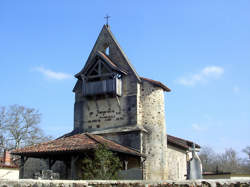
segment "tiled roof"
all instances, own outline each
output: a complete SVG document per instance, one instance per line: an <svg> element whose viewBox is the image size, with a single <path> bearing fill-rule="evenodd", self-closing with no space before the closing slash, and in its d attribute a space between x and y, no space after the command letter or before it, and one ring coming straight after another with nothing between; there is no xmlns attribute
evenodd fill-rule
<svg viewBox="0 0 250 187"><path fill-rule="evenodd" d="M167 143L172 145L177 146L183 149L187 150L193 146L193 142L188 140L182 139L168 134L167 137ZM77 131L73 130L73 131L64 135L60 137L59 138L71 136L80 133L76 130ZM117 128L118 131L116 132L126 132L126 127L125 129L119 128ZM100 132L98 131L94 132L90 132L93 134L100 134ZM195 144L196 146L196 148L201 148L201 146L197 144ZM140 130L145 131L145 129L133 129L136 130ZM111 131L107 131L108 133ZM114 132L113 129L112 132ZM101 131L104 132L106 131ZM129 128L128 129L129 131Z"/></svg>
<svg viewBox="0 0 250 187"><path fill-rule="evenodd" d="M183 139L173 136L172 136L168 134L167 137L167 142L168 144L172 144L176 146L180 147L187 150L188 149L192 147L193 144L194 143L188 140ZM201 148L200 145L196 144L195 145L196 148Z"/></svg>
<svg viewBox="0 0 250 187"><path fill-rule="evenodd" d="M19 167L16 165L12 165L0 164L0 169L3 168L14 168L12 169L17 168Z"/></svg>
<svg viewBox="0 0 250 187"><path fill-rule="evenodd" d="M146 78L142 77L141 78L140 76L141 80L147 81L156 86L160 87L165 91L170 92L171 90L171 89L167 87L167 86L162 83L161 82Z"/></svg>
<svg viewBox="0 0 250 187"><path fill-rule="evenodd" d="M2 157L0 157L0 168L18 168L18 166L11 158L11 163L9 164L4 163L4 158Z"/></svg>
<svg viewBox="0 0 250 187"><path fill-rule="evenodd" d="M43 143L32 146L28 146L20 149L17 149L11 152L12 154L19 155L33 155L46 154L50 154L66 152L79 152L93 149L97 148L98 145L103 144L101 145L106 145L109 150L116 152L139 156L143 156L142 154L137 151L127 147L123 146L112 141L106 139L100 136L86 133L81 133L83 134L77 134L70 136L62 137L58 139Z"/></svg>

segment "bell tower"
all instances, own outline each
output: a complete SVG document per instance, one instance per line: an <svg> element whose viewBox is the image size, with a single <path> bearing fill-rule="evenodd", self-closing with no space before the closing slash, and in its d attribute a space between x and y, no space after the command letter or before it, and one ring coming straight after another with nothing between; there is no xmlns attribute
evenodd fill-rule
<svg viewBox="0 0 250 187"><path fill-rule="evenodd" d="M139 101L137 97L137 91L139 86L140 78L130 63L112 34L108 25L104 25L93 48L83 69L77 74L74 76L78 79L73 91L75 92L74 121L74 129L80 132L102 131L103 130L121 127L134 126L138 125L138 121L137 104Z"/></svg>
<svg viewBox="0 0 250 187"><path fill-rule="evenodd" d="M81 71L75 75L77 82L73 90L75 94L74 117L74 131L79 133L83 132L87 132L100 135L106 138L128 147L135 149L146 155L146 160L141 162L142 179L167 179L167 142L165 118L164 103L164 91L170 92L170 89L160 82L145 78L139 76L131 64L123 51L111 32L109 25L104 25L90 54L85 65Z"/></svg>

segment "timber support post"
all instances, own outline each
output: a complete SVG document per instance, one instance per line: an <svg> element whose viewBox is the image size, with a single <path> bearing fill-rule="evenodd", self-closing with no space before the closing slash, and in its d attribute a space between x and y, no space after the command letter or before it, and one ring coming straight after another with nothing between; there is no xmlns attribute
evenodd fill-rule
<svg viewBox="0 0 250 187"><path fill-rule="evenodd" d="M50 158L49 158L48 162L49 168L49 170L51 170L53 165L55 164L56 160L54 160Z"/></svg>
<svg viewBox="0 0 250 187"><path fill-rule="evenodd" d="M26 160L27 162L28 157L21 156L20 163L19 175L19 179L23 179L24 177L24 167Z"/></svg>
<svg viewBox="0 0 250 187"><path fill-rule="evenodd" d="M65 166L65 179L70 179L71 176L68 175L70 175L69 172L70 164L68 158L69 160L68 156L67 159L63 160L63 162Z"/></svg>
<svg viewBox="0 0 250 187"><path fill-rule="evenodd" d="M76 173L76 164L75 163L79 157L74 155L72 155L71 158L71 177L72 181L74 178L75 180L77 176L76 175L77 171Z"/></svg>

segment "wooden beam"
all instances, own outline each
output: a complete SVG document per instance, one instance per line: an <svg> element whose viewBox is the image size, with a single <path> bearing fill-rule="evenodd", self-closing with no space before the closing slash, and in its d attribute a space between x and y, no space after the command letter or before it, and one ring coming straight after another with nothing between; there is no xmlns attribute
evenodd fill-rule
<svg viewBox="0 0 250 187"><path fill-rule="evenodd" d="M96 75L88 76L88 79L99 78L101 77L114 76L114 73L104 73L106 74Z"/></svg>
<svg viewBox="0 0 250 187"><path fill-rule="evenodd" d="M56 160L57 159L52 159L50 156L48 164L49 166L49 170L51 170L53 165L55 164Z"/></svg>
<svg viewBox="0 0 250 187"><path fill-rule="evenodd" d="M109 67L110 66L105 63L101 61L101 65L102 63L104 67L110 72L112 72L112 69Z"/></svg>
<svg viewBox="0 0 250 187"><path fill-rule="evenodd" d="M19 170L19 179L23 179L24 177L24 167L26 160L27 162L28 157L22 156L21 155Z"/></svg>
<svg viewBox="0 0 250 187"><path fill-rule="evenodd" d="M97 63L98 63L98 75L101 75L101 64L99 59Z"/></svg>
<svg viewBox="0 0 250 187"><path fill-rule="evenodd" d="M73 180L77 178L76 165L75 163L79 157L78 155L74 156L76 155L72 155L71 158L71 179Z"/></svg>
<svg viewBox="0 0 250 187"><path fill-rule="evenodd" d="M97 66L97 69L99 65L98 61L90 70L89 69L87 75L90 75L94 70L97 74L98 72L98 68L97 70L95 69Z"/></svg>
<svg viewBox="0 0 250 187"><path fill-rule="evenodd" d="M70 179L68 169L69 171L69 166L68 157L64 159L63 162L65 166L65 176L66 174L65 179Z"/></svg>

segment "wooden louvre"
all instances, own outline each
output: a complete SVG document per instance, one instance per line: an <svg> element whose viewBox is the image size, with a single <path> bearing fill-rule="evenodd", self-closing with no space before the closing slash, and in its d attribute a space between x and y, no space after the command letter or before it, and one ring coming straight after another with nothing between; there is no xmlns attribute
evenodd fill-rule
<svg viewBox="0 0 250 187"><path fill-rule="evenodd" d="M84 80L83 85L83 95L86 96L91 96L100 95L111 94L117 96L121 96L122 94L122 83L121 79L117 78L113 78L113 79L102 80L98 81L86 82Z"/></svg>

